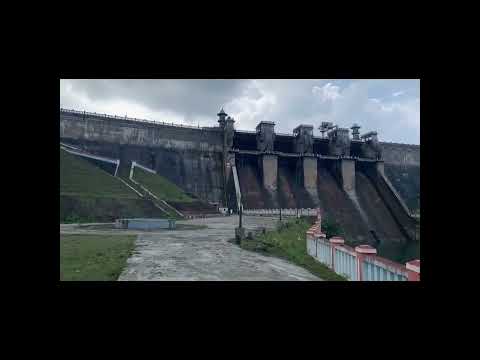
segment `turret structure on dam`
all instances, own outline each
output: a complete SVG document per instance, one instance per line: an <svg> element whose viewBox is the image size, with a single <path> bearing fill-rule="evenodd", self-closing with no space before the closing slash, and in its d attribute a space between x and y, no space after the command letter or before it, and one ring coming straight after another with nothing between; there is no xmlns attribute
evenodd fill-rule
<svg viewBox="0 0 480 360"><path fill-rule="evenodd" d="M313 125L300 125L293 130L294 142L294 152L301 154L313 154L313 142L314 144L313 135Z"/></svg>
<svg viewBox="0 0 480 360"><path fill-rule="evenodd" d="M362 154L364 157L379 160L381 159L382 153L380 145L378 139L377 132L371 131L360 136L363 141L362 146Z"/></svg>

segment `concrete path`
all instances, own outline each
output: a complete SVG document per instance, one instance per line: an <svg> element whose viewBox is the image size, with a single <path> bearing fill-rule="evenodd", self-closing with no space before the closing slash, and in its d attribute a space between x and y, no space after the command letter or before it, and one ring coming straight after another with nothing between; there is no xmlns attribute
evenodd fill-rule
<svg viewBox="0 0 480 360"><path fill-rule="evenodd" d="M265 256L241 249L236 245L227 241L234 237L234 228L238 223L238 216L212 218L181 221L177 223L207 225L208 229L167 231L154 233L145 233L138 235L134 253L128 260L126 268L119 277L120 281L142 280L165 281L193 280L210 281L270 281L321 280L306 270L284 260ZM260 227L273 228L277 219L264 217L244 216L244 225L248 231Z"/></svg>

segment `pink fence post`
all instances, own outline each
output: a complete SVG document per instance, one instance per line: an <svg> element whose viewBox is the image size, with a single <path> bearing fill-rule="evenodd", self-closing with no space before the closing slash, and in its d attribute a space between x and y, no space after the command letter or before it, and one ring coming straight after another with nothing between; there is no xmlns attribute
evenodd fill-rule
<svg viewBox="0 0 480 360"><path fill-rule="evenodd" d="M316 231L316 235L319 235L316 237L325 238L326 238L326 234L322 232L321 225L321 215L320 208L317 208L317 220L315 224L317 228Z"/></svg>
<svg viewBox="0 0 480 360"><path fill-rule="evenodd" d="M320 232L321 230L321 215L320 208L317 208L317 221L315 221L319 224Z"/></svg>
<svg viewBox="0 0 480 360"><path fill-rule="evenodd" d="M336 236L330 238L329 242L331 246L331 266L334 271L335 271L335 260L334 262L335 256L335 251L336 247L344 245L344 239L341 237Z"/></svg>
<svg viewBox="0 0 480 360"><path fill-rule="evenodd" d="M420 260L416 259L418 260L413 260L406 263L406 268L408 272L408 281L420 281Z"/></svg>
<svg viewBox="0 0 480 360"><path fill-rule="evenodd" d="M321 231L321 218L319 213L318 211L317 226L318 226L315 232L315 235L314 235L316 247L315 252L315 257L319 256L318 255L318 244L320 239L325 240L326 238L326 234Z"/></svg>
<svg viewBox="0 0 480 360"><path fill-rule="evenodd" d="M320 233L315 235L317 248L316 249L316 256L318 259L318 247L319 241L325 242L326 238L326 234L322 233Z"/></svg>
<svg viewBox="0 0 480 360"><path fill-rule="evenodd" d="M313 226L309 228L306 233L307 249L307 253L311 256L317 256L317 240L315 237L315 230L314 226ZM313 250L311 247L312 243L311 241L312 239L315 244L315 252L313 252Z"/></svg>
<svg viewBox="0 0 480 360"><path fill-rule="evenodd" d="M364 260L366 255L376 255L377 251L376 249L368 245L360 245L355 247L355 251L357 256L357 277L358 281L362 281L364 280L362 264Z"/></svg>

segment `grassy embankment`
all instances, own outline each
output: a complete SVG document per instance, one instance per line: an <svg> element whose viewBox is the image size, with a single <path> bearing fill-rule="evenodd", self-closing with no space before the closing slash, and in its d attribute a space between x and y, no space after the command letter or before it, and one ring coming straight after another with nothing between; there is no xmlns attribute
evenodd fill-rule
<svg viewBox="0 0 480 360"><path fill-rule="evenodd" d="M126 264L127 259L133 251L135 236L117 235L113 236L99 235L61 235L60 244L60 280L67 281L113 281L117 280Z"/></svg>
<svg viewBox="0 0 480 360"><path fill-rule="evenodd" d="M68 153L60 149L60 222L66 223L79 222L109 222L120 217L161 217L165 215L150 202L141 198L117 178L82 158Z"/></svg>
<svg viewBox="0 0 480 360"><path fill-rule="evenodd" d="M64 150L60 150L60 194L79 197L102 197L111 198L134 199L138 199L138 196L130 189L123 184L119 179L112 176L105 171L99 168L78 156L68 153Z"/></svg>
<svg viewBox="0 0 480 360"><path fill-rule="evenodd" d="M299 219L293 219L280 223L276 231L268 231L257 234L251 239L243 240L240 245L243 249L260 252L265 255L270 255L286 259L306 269L315 275L326 281L343 281L347 279L337 274L324 265L315 260L314 258L307 254L306 245L306 232L312 224L312 220L304 217ZM334 224L326 224L327 232L327 236L336 235L337 230Z"/></svg>
<svg viewBox="0 0 480 360"><path fill-rule="evenodd" d="M162 176L148 172L138 167L135 167L133 173L133 179L138 182L161 200L168 202L169 204L178 208L175 204L192 204L197 201L186 194L183 190L173 183ZM169 217L179 219L180 217L176 212L160 203L161 206L167 210Z"/></svg>
<svg viewBox="0 0 480 360"><path fill-rule="evenodd" d="M191 202L196 201L190 197L180 188L165 178L157 174L153 174L143 170L143 169L136 167L135 166L133 174L133 179L141 184L158 197L166 201L183 202Z"/></svg>

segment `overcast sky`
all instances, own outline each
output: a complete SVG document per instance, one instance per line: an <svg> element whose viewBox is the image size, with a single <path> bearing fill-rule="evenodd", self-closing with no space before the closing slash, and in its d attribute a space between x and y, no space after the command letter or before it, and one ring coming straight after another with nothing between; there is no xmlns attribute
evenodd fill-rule
<svg viewBox="0 0 480 360"><path fill-rule="evenodd" d="M275 132L290 133L298 124L309 124L314 125L316 135L320 134L318 127L322 121L331 121L343 127L349 127L355 122L361 126L361 133L373 130L378 131L380 140L384 141L416 144L420 144L420 80L291 80L287 79L275 80L271 79L241 80L144 80L107 80L61 79L60 84L60 106L65 108L140 118L151 120L203 126L215 126L219 109L223 106L226 112L235 119L236 129L253 131L260 121L275 121Z"/></svg>

